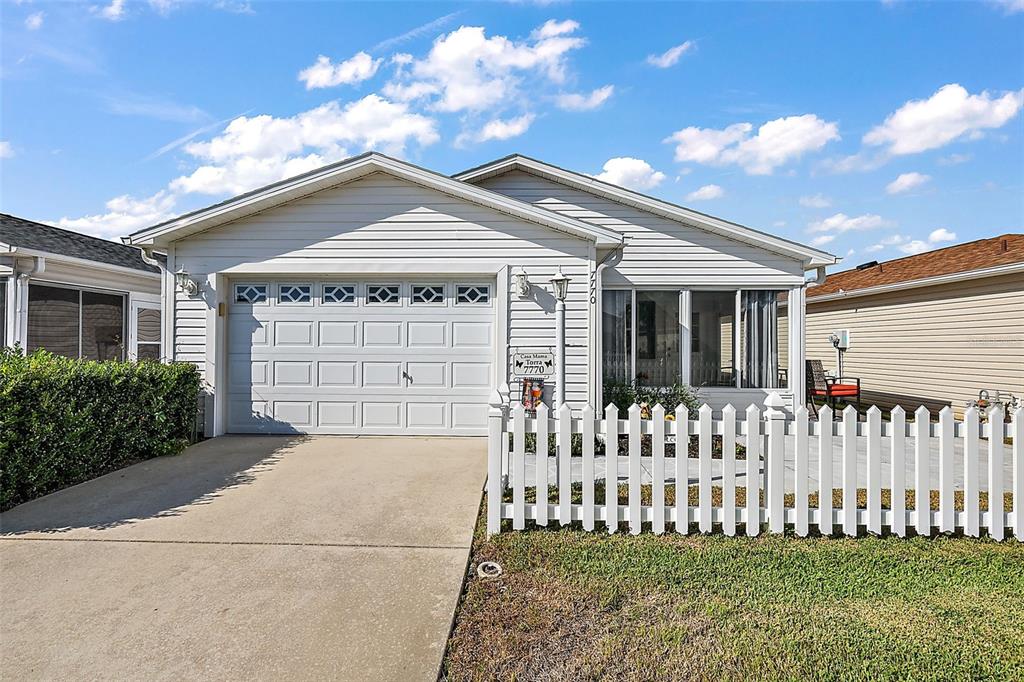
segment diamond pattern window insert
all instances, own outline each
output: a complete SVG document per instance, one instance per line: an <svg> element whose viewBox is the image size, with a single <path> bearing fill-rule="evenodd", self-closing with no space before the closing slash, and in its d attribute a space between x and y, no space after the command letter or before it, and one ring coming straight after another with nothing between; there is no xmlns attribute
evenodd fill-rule
<svg viewBox="0 0 1024 682"><path fill-rule="evenodd" d="M398 284L382 285L372 285L367 285L366 292L366 302L372 304L397 304L400 300L400 287Z"/></svg>
<svg viewBox="0 0 1024 682"><path fill-rule="evenodd" d="M324 285L323 292L323 302L326 304L354 304L356 301L356 287L353 285Z"/></svg>
<svg viewBox="0 0 1024 682"><path fill-rule="evenodd" d="M311 302L311 298L312 286L307 284L302 285L288 284L281 284L279 290L278 302L283 303L307 303Z"/></svg>
<svg viewBox="0 0 1024 682"><path fill-rule="evenodd" d="M247 303L252 304L267 302L267 285L263 284L240 284L235 286L235 299L236 303Z"/></svg>
<svg viewBox="0 0 1024 682"><path fill-rule="evenodd" d="M456 295L456 303L461 304L470 304L485 305L489 303L490 297L489 285L458 285Z"/></svg>
<svg viewBox="0 0 1024 682"><path fill-rule="evenodd" d="M444 285L413 285L412 288L411 300L413 304L443 304L445 300Z"/></svg>

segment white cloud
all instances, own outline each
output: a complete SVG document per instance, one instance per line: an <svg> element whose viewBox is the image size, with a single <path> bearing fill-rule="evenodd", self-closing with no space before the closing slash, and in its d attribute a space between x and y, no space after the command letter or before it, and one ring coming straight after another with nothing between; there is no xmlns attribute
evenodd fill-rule
<svg viewBox="0 0 1024 682"><path fill-rule="evenodd" d="M1007 14L1012 14L1024 12L1024 0L994 0L995 4L1003 8L1004 12Z"/></svg>
<svg viewBox="0 0 1024 682"><path fill-rule="evenodd" d="M349 59L338 63L333 63L327 56L319 55L315 63L303 70L298 75L299 80L304 82L307 90L322 88L333 87L344 84L356 84L371 78L377 71L383 59L375 59L365 52L361 51Z"/></svg>
<svg viewBox="0 0 1024 682"><path fill-rule="evenodd" d="M91 8L93 13L101 18L110 21L119 21L123 19L125 14L125 0L112 0L109 5Z"/></svg>
<svg viewBox="0 0 1024 682"><path fill-rule="evenodd" d="M885 153L871 154L862 151L845 157L827 159L821 162L820 167L830 173L839 174L854 172L865 172L875 170L883 166L890 159Z"/></svg>
<svg viewBox="0 0 1024 682"><path fill-rule="evenodd" d="M675 160L683 162L693 162L718 165L736 164L752 175L769 175L778 167L799 158L807 152L819 150L831 141L840 139L837 123L824 121L812 114L775 119L765 123L752 136L753 125L748 123L733 124L724 129L714 129L687 127L674 133L664 141L675 144Z"/></svg>
<svg viewBox="0 0 1024 682"><path fill-rule="evenodd" d="M822 246L831 242L837 237L833 234L823 234L813 238L811 241L811 246Z"/></svg>
<svg viewBox="0 0 1024 682"><path fill-rule="evenodd" d="M172 10L174 10L179 4L178 0L148 0L149 6L155 11L162 16L168 16Z"/></svg>
<svg viewBox="0 0 1024 682"><path fill-rule="evenodd" d="M930 233L928 237L929 243L935 244L954 241L957 239L957 234L945 228L938 228Z"/></svg>
<svg viewBox="0 0 1024 682"><path fill-rule="evenodd" d="M888 246L894 246L909 241L910 237L898 234L894 234L881 240L877 243L865 248L865 252L876 252L882 250Z"/></svg>
<svg viewBox="0 0 1024 682"><path fill-rule="evenodd" d="M782 228L786 226L787 222L784 220L780 220L773 223L773 227L778 228Z"/></svg>
<svg viewBox="0 0 1024 682"><path fill-rule="evenodd" d="M596 89L586 95L578 93L564 93L557 96L556 101L557 106L562 109L572 111L582 111L595 109L609 99L614 93L614 85L608 85Z"/></svg>
<svg viewBox="0 0 1024 682"><path fill-rule="evenodd" d="M507 106L521 97L521 87L527 78L559 84L566 80L568 53L585 45L585 39L571 35L579 28L576 22L569 20L561 22L549 21L532 33L528 41L515 41L503 36L487 37L483 27L463 26L435 40L427 56L422 59L403 59L394 79L386 85L383 93L402 102L429 96L429 106L442 112L490 112Z"/></svg>
<svg viewBox="0 0 1024 682"><path fill-rule="evenodd" d="M252 117L242 116L232 120L221 134L209 141L185 144L184 151L205 163L190 174L175 179L170 186L174 192L212 194L237 193L292 176L345 157L350 153L350 146L359 150L376 149L400 156L411 141L426 147L439 139L436 123L432 118L410 112L406 104L390 102L376 95L369 95L342 107L336 102L330 102L288 118L263 115Z"/></svg>
<svg viewBox="0 0 1024 682"><path fill-rule="evenodd" d="M866 145L884 146L889 154L896 155L912 154L941 147L958 139L975 137L984 130L1001 127L1015 116L1024 104L1024 90L1006 93L999 97L993 97L987 90L973 96L958 84L949 84L942 87L926 100L913 100L906 103L887 117L885 121L868 132L862 140Z"/></svg>
<svg viewBox="0 0 1024 682"><path fill-rule="evenodd" d="M603 171L594 177L605 182L636 190L644 190L654 188L663 182L666 177L664 173L654 170L646 161L630 157L617 157L608 160L603 167Z"/></svg>
<svg viewBox="0 0 1024 682"><path fill-rule="evenodd" d="M10 142L6 140L0 140L0 158L4 159L9 158L13 158L15 154L14 150Z"/></svg>
<svg viewBox="0 0 1024 682"><path fill-rule="evenodd" d="M820 193L812 196L803 196L799 198L799 205L804 207L813 208L826 208L832 205L831 199Z"/></svg>
<svg viewBox="0 0 1024 682"><path fill-rule="evenodd" d="M686 198L689 201L697 201L717 199L725 195L725 191L720 185L710 184L701 187L687 195Z"/></svg>
<svg viewBox="0 0 1024 682"><path fill-rule="evenodd" d="M140 200L127 195L116 197L106 202L107 212L73 219L64 217L54 222L59 226L94 236L111 239L163 221L173 217L172 211L177 199L164 189L152 196Z"/></svg>
<svg viewBox="0 0 1024 682"><path fill-rule="evenodd" d="M671 48L659 55L649 55L646 60L648 64L660 68L668 68L675 65L681 58L685 54L693 50L697 45L692 41L687 41Z"/></svg>
<svg viewBox="0 0 1024 682"><path fill-rule="evenodd" d="M30 14L25 20L25 26L28 30L33 31L37 30L43 26L45 12L40 11Z"/></svg>
<svg viewBox="0 0 1024 682"><path fill-rule="evenodd" d="M931 176L916 172L902 173L885 187L887 194L893 195L907 192L928 182L931 180Z"/></svg>
<svg viewBox="0 0 1024 682"><path fill-rule="evenodd" d="M436 30L442 27L456 17L466 10L460 10L443 16L419 26L397 36L383 40L372 47L372 51L377 52L389 49L395 46Z"/></svg>
<svg viewBox="0 0 1024 682"><path fill-rule="evenodd" d="M948 166L958 165L970 161L973 156L969 154L953 153L938 159L939 165Z"/></svg>
<svg viewBox="0 0 1024 682"><path fill-rule="evenodd" d="M210 120L210 116L202 109L194 105L184 104L159 96L122 90L115 90L110 92L100 94L99 97L108 111L119 115L132 116L141 116L159 120L186 123L196 123Z"/></svg>
<svg viewBox="0 0 1024 682"><path fill-rule="evenodd" d="M890 222L875 214L867 214L855 217L851 217L843 213L837 213L823 220L810 223L807 230L812 233L841 233L849 231L858 231L874 229L888 225Z"/></svg>
<svg viewBox="0 0 1024 682"><path fill-rule="evenodd" d="M479 131L462 133L456 139L455 146L463 146L468 142L476 142L480 143L492 140L504 140L519 136L526 132L535 119L535 115L528 113L521 116L509 119L493 119L484 124Z"/></svg>

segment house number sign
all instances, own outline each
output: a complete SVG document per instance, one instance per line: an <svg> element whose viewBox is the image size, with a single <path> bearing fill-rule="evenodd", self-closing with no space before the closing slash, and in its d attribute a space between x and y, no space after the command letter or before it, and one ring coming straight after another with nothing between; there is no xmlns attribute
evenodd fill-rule
<svg viewBox="0 0 1024 682"><path fill-rule="evenodd" d="M554 364L554 360L553 353L537 352L517 352L513 354L513 374L517 376L530 377L545 377L553 374Z"/></svg>

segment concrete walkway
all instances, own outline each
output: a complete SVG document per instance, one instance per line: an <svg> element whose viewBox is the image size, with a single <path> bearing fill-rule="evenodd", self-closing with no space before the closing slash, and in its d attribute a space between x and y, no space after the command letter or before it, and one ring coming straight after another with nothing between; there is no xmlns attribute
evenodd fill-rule
<svg viewBox="0 0 1024 682"><path fill-rule="evenodd" d="M0 589L3 605L0 668L5 679L273 679L436 680L465 569L486 470L486 444L480 439L308 437L223 437L194 446L181 456L152 460L20 506L0 516Z"/></svg>

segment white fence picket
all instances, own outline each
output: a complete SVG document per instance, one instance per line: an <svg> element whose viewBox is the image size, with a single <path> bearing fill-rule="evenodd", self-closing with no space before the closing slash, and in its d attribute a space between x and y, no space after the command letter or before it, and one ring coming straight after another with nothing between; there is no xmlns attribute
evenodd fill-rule
<svg viewBox="0 0 1024 682"><path fill-rule="evenodd" d="M851 405L847 405L842 414L842 432L843 464L842 524L844 533L849 536L857 536L857 459L856 434L858 415L857 410Z"/></svg>
<svg viewBox="0 0 1024 682"><path fill-rule="evenodd" d="M952 533L955 529L954 488L953 479L954 417L951 408L947 406L940 411L939 416L939 531L945 533Z"/></svg>
<svg viewBox="0 0 1024 682"><path fill-rule="evenodd" d="M795 533L801 537L807 537L809 530L808 488L809 476L808 441L809 437L808 428L808 411L802 404L795 412L795 472L794 491Z"/></svg>
<svg viewBox="0 0 1024 682"><path fill-rule="evenodd" d="M963 533L971 538L980 536L979 461L979 435L980 421L978 408L971 406L964 414L963 424L964 430L963 436L964 468L964 516Z"/></svg>
<svg viewBox="0 0 1024 682"><path fill-rule="evenodd" d="M675 453L675 489L676 493L675 506L675 529L677 533L687 534L689 530L689 517L688 488L689 484L688 463L689 433L689 413L687 407L681 404L676 408L674 427L676 436Z"/></svg>
<svg viewBox="0 0 1024 682"><path fill-rule="evenodd" d="M995 540L1005 539L1007 526L1024 541L1024 408L1010 414L1011 426L999 406L990 409L984 429L977 408L968 409L959 425L948 408L940 412L938 425L932 426L928 409L920 408L909 426L903 409L894 407L886 424L877 408L869 408L863 426L854 407L847 406L837 427L832 410L823 408L815 425L802 405L789 416L781 411L778 396L769 396L764 416L755 404L748 407L741 425L731 404L716 421L710 406L703 406L692 423L684 406L676 410L676 421L668 420L662 405L656 405L646 421L638 404L629 407L627 420L621 423L617 407L609 404L601 421L588 405L575 420L568 405L562 405L552 420L549 408L540 404L532 420L521 405L513 405L507 417L499 397L491 401L488 416L487 534L500 533L503 519L512 519L511 528L523 531L529 518L542 527L554 521L563 526L580 519L585 530L593 530L598 520L604 520L609 534L618 531L620 520L627 520L630 534L639 534L647 521L658 535L673 521L678 532L686 533L692 520L702 533L712 532L720 521L723 534L733 536L742 521L749 536L758 535L765 520L771 533L783 532L788 524L799 537L808 536L814 523L823 535L831 534L839 523L844 535L855 536L862 523L869 533L905 536L911 522L919 535L928 536L935 529L978 537L983 529ZM594 439L599 430L605 435L605 499L602 507L596 498L597 465ZM697 504L692 513L688 499L688 447L691 436L697 436ZM810 437L818 436L818 510L810 508ZM954 439L963 439L963 512L953 507L959 489L954 480ZM833 509L833 491L836 487L834 439L837 434L842 445L841 484L842 510ZM625 444L627 503L619 504L619 436ZM915 441L913 486L907 486L908 434ZM747 448L744 472L737 471L736 446L742 435ZM557 480L551 480L550 430L555 430ZM930 468L938 464L938 512L931 511L930 496L936 482ZM720 468L715 467L711 443L720 435L723 449ZM675 467L666 462L667 436L675 435ZM665 487L673 479L677 492L674 508L667 508ZM742 474L747 492L743 509L737 509L736 492ZM866 469L858 469L857 448L860 437L866 447ZM650 440L650 479L645 483L644 452L646 438ZM987 471L981 472L981 438L988 438ZM984 512L981 507L982 474L987 476L988 504ZM581 434L582 458L572 457L573 437ZM888 437L891 456L887 464L882 457L882 437ZM1002 495L1009 485L1014 506L1008 514ZM575 479L581 482L582 504L573 504ZM722 505L715 509L712 486L721 485ZM526 453L527 430L536 438L535 453ZM914 489L915 511L906 510L907 489ZM795 494L792 511L784 506L787 486ZM867 489L867 506L858 508L858 490ZM888 510L881 508L886 484L892 495ZM938 437L938 458L933 459L930 448L933 435ZM537 503L526 505L526 494L532 485ZM1012 454L1006 454L1003 438L1012 435ZM528 482L526 468L531 456L535 473ZM505 503L506 484L512 487L512 504ZM1007 484L1004 467L1013 467L1012 482ZM785 479L792 457L792 487ZM557 488L557 500L551 500L552 488ZM643 502L650 484L650 502Z"/></svg>
<svg viewBox="0 0 1024 682"><path fill-rule="evenodd" d="M605 462L606 467L605 476L605 518L608 533L615 533L618 528L618 410L615 405L611 404L606 407L605 414L606 455Z"/></svg>
<svg viewBox="0 0 1024 682"><path fill-rule="evenodd" d="M995 540L1003 540L1005 533L1004 508L1004 479L1003 475L1004 457L1003 437L1004 427L1003 408L999 405L995 405L989 412L988 420L990 429L988 457L988 519L987 528L989 536Z"/></svg>
<svg viewBox="0 0 1024 682"><path fill-rule="evenodd" d="M698 453L698 509L699 529L701 533L709 533L712 529L711 470L711 432L712 410L709 405L705 404L700 407L698 415L699 432Z"/></svg>
<svg viewBox="0 0 1024 682"><path fill-rule="evenodd" d="M749 405L746 411L746 474L745 478L746 488L746 535L751 536L757 536L760 532L760 466L761 448L760 425L760 412L756 405Z"/></svg>
<svg viewBox="0 0 1024 682"><path fill-rule="evenodd" d="M868 532L878 535L882 533L881 516L881 412L876 406L872 406L867 413L867 528Z"/></svg>
<svg viewBox="0 0 1024 682"><path fill-rule="evenodd" d="M1024 543L1024 407L1016 409L1012 416L1012 446L1013 468L1013 489L1012 500L1014 516L1014 533L1017 540Z"/></svg>
<svg viewBox="0 0 1024 682"><path fill-rule="evenodd" d="M581 414L583 447L582 460L582 517L584 530L593 532L595 524L595 412L592 406L588 404L584 408Z"/></svg>
<svg viewBox="0 0 1024 682"><path fill-rule="evenodd" d="M896 406L890 413L891 426L890 443L890 489L891 529L893 533L900 537L906 537L906 459L905 455L906 435L906 416L903 408Z"/></svg>
<svg viewBox="0 0 1024 682"><path fill-rule="evenodd" d="M513 444L512 467L513 489L513 530L521 530L525 528L525 408L521 405L517 405L513 410Z"/></svg>
<svg viewBox="0 0 1024 682"><path fill-rule="evenodd" d="M722 411L723 430L722 445L722 499L723 529L724 534L728 536L735 536L736 532L736 417L735 408L729 403Z"/></svg>
<svg viewBox="0 0 1024 682"><path fill-rule="evenodd" d="M652 508L653 515L652 524L652 532L660 535L665 532L665 461L664 457L665 443L665 411L661 404L657 404L652 410L651 416L652 424Z"/></svg>
<svg viewBox="0 0 1024 682"><path fill-rule="evenodd" d="M571 452L572 448L571 425L571 408L564 402L558 411L557 431L558 485L558 518L561 526L565 526L571 523L572 517L571 511L572 507L572 469Z"/></svg>
<svg viewBox="0 0 1024 682"><path fill-rule="evenodd" d="M548 471L549 467L548 446L549 423L548 419L549 409L544 403L540 403L536 408L535 429L535 492L536 496L535 513L535 520L538 525L544 526L548 525L549 477Z"/></svg>
<svg viewBox="0 0 1024 682"><path fill-rule="evenodd" d="M915 455L915 529L917 534L927 536L931 534L930 476L929 463L930 437L930 412L926 407L920 406L915 412L915 419L913 427Z"/></svg>
<svg viewBox="0 0 1024 682"><path fill-rule="evenodd" d="M630 534L636 535L640 534L642 527L640 515L641 499L641 432L640 407L634 403L628 410L629 433L628 438L628 502L629 526Z"/></svg>
<svg viewBox="0 0 1024 682"><path fill-rule="evenodd" d="M833 467L834 459L833 437L834 417L832 409L826 405L819 410L819 518L818 522L819 532L823 535L830 535L833 531L833 501L834 479Z"/></svg>

